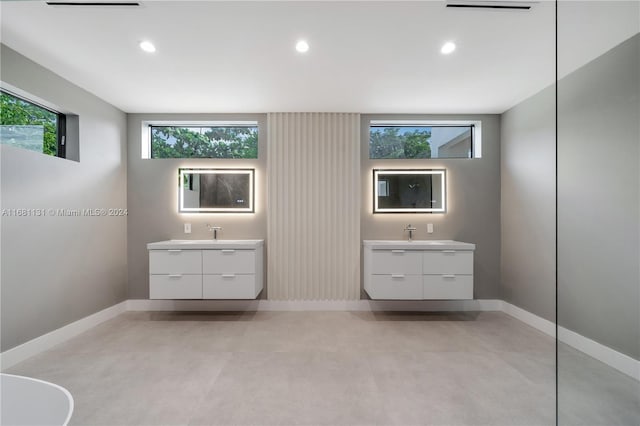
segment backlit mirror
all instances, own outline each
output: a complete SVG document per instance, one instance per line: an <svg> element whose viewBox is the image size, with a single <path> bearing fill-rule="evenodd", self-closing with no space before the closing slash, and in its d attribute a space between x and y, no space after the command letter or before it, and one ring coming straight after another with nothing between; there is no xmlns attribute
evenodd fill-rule
<svg viewBox="0 0 640 426"><path fill-rule="evenodd" d="M180 168L179 173L179 211L183 213L216 213L231 212L250 213L254 212L254 169L206 169Z"/></svg>
<svg viewBox="0 0 640 426"><path fill-rule="evenodd" d="M374 179L374 213L444 213L446 209L446 172L443 168L438 170L374 170L373 175Z"/></svg>

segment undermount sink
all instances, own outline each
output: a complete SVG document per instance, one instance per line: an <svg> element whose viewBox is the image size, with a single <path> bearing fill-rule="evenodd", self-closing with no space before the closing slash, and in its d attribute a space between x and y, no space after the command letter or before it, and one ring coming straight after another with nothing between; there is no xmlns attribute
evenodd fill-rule
<svg viewBox="0 0 640 426"><path fill-rule="evenodd" d="M431 248L435 250L475 250L475 244L468 243L451 240L413 240L409 241L405 240L364 240L362 245L370 247L373 249L402 249L409 250L412 248L423 250L428 250Z"/></svg>
<svg viewBox="0 0 640 426"><path fill-rule="evenodd" d="M257 248L263 245L264 240L217 240L210 239L206 240L170 240L151 243L147 244L147 248L150 250L169 250L173 249L177 250L184 249L214 249L218 248L223 249L252 249Z"/></svg>

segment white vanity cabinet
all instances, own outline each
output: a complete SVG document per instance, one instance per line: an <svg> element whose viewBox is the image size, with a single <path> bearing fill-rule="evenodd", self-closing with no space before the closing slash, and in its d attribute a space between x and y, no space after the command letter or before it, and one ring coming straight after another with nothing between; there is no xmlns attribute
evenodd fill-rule
<svg viewBox="0 0 640 426"><path fill-rule="evenodd" d="M203 299L254 299L262 289L262 248L259 253L255 250L223 249L219 250L203 250ZM260 279L258 284L258 274Z"/></svg>
<svg viewBox="0 0 640 426"><path fill-rule="evenodd" d="M371 299L386 300L442 300L473 299L473 255L476 245L449 240L405 241L380 241L364 240L364 287Z"/></svg>
<svg viewBox="0 0 640 426"><path fill-rule="evenodd" d="M263 288L263 240L171 240L147 244L149 255L149 285L150 299L255 299Z"/></svg>
<svg viewBox="0 0 640 426"><path fill-rule="evenodd" d="M193 250L169 249L167 250L149 250L149 257L150 283L150 299L202 299L202 257L200 251Z"/></svg>

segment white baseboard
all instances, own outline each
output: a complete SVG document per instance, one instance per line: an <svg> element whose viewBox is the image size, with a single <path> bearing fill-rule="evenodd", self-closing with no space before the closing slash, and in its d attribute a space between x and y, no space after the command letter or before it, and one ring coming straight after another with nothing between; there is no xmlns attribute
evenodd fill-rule
<svg viewBox="0 0 640 426"><path fill-rule="evenodd" d="M640 361L619 352L613 349L563 327L558 328L559 341L564 343L604 363L628 376L640 381Z"/></svg>
<svg viewBox="0 0 640 426"><path fill-rule="evenodd" d="M568 345L598 360L628 376L640 381L640 361L619 352L613 349L563 327L558 327L558 335L559 341ZM502 311L511 316L531 326L552 337L556 336L556 328L554 323L520 308L507 302L502 302L503 306Z"/></svg>
<svg viewBox="0 0 640 426"><path fill-rule="evenodd" d="M555 338L556 330L556 326L554 322L547 320L532 313L509 303L502 301L501 311L537 329L550 336Z"/></svg>
<svg viewBox="0 0 640 426"><path fill-rule="evenodd" d="M245 311L256 310L259 304L258 300L237 301L207 300L160 300L138 299L131 299L127 301L127 310L130 311Z"/></svg>
<svg viewBox="0 0 640 426"><path fill-rule="evenodd" d="M363 300L341 301L307 301L303 300L293 301L259 300L190 300L186 301L174 300L159 300L137 299L127 301L127 310L134 311L418 311L423 312L434 311L501 311L502 301L498 300L472 300L450 301L383 301Z"/></svg>
<svg viewBox="0 0 640 426"><path fill-rule="evenodd" d="M24 360L49 349L74 337L104 322L117 316L126 311L127 302L124 301L62 327L3 352L0 355L0 371L3 371Z"/></svg>
<svg viewBox="0 0 640 426"><path fill-rule="evenodd" d="M380 301L364 300L342 301L279 301L269 300L225 301L219 300L195 301L132 299L120 303L8 350L0 354L0 369L4 370L30 357L42 352L126 311L394 311L435 312L464 311L501 311L533 327L554 338L556 327L554 323L507 302L492 299L480 300L445 301ZM640 361L639 361L565 328L559 326L558 331L560 341L600 361L625 374L640 381Z"/></svg>

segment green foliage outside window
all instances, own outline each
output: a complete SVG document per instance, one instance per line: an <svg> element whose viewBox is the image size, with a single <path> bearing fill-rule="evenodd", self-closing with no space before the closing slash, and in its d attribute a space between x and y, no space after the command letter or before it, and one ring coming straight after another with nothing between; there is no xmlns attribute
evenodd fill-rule
<svg viewBox="0 0 640 426"><path fill-rule="evenodd" d="M375 159L410 159L431 158L431 147L430 143L431 131L429 128L417 129L408 129L400 127L372 127L370 131L370 158Z"/></svg>
<svg viewBox="0 0 640 426"><path fill-rule="evenodd" d="M258 158L258 127L187 127L165 126L151 126L151 158L243 158L254 159Z"/></svg>
<svg viewBox="0 0 640 426"><path fill-rule="evenodd" d="M4 92L0 92L0 123L3 127L2 138L1 142L10 145L17 146L31 150L33 146L42 147L42 153L54 156L57 156L58 137L57 133L58 125L58 114ZM43 141L25 140L15 140L9 135L19 135L26 126L34 127L35 126L43 128Z"/></svg>

